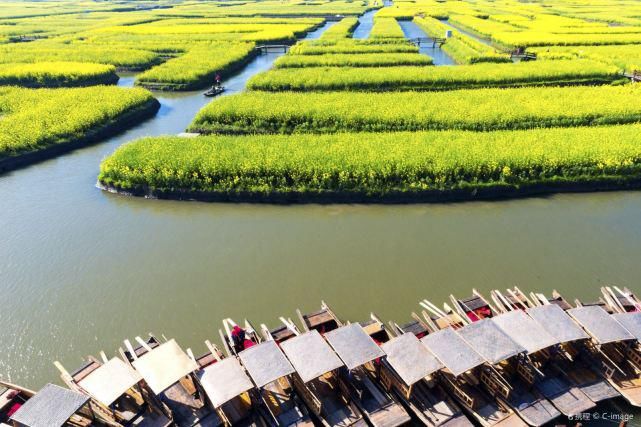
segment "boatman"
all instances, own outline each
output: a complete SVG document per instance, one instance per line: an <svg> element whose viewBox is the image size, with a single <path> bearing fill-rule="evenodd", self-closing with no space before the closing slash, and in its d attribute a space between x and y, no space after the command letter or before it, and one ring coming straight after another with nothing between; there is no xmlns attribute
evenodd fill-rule
<svg viewBox="0 0 641 427"><path fill-rule="evenodd" d="M232 337L237 353L252 346L255 344L252 340L246 339L246 335L245 330L236 325L233 328L231 332Z"/></svg>

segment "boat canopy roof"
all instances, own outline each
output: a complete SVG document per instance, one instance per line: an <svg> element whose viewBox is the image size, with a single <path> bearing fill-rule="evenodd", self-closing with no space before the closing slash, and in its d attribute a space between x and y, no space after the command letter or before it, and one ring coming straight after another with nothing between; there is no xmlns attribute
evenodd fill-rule
<svg viewBox="0 0 641 427"><path fill-rule="evenodd" d="M453 375L458 376L484 363L485 361L482 356L475 351L468 343L451 328L447 328L430 334L420 339L423 343L443 364Z"/></svg>
<svg viewBox="0 0 641 427"><path fill-rule="evenodd" d="M559 343L575 341L589 338L586 332L572 320L561 307L555 304L548 304L527 309L527 314L540 324L550 335L554 336Z"/></svg>
<svg viewBox="0 0 641 427"><path fill-rule="evenodd" d="M455 331L469 344L488 362L492 364L496 364L518 354L527 350L514 341L494 323L489 319L486 318L467 325Z"/></svg>
<svg viewBox="0 0 641 427"><path fill-rule="evenodd" d="M538 323L521 310L516 310L501 314L492 318L493 322L514 341L522 347L526 349L528 353L534 353L546 348L559 344L558 340L550 334Z"/></svg>
<svg viewBox="0 0 641 427"><path fill-rule="evenodd" d="M386 355L383 351L363 329L358 323L353 323L325 333L325 338L350 371L366 363Z"/></svg>
<svg viewBox="0 0 641 427"><path fill-rule="evenodd" d="M641 340L641 312L629 312L625 313L616 313L611 316L635 337L637 340Z"/></svg>
<svg viewBox="0 0 641 427"><path fill-rule="evenodd" d="M262 387L282 377L289 375L295 371L293 367L274 340L269 340L253 346L239 353L240 360L257 387Z"/></svg>
<svg viewBox="0 0 641 427"><path fill-rule="evenodd" d="M230 357L209 365L197 373L199 381L214 407L218 408L230 400L247 391L253 388L253 384L238 360L234 357Z"/></svg>
<svg viewBox="0 0 641 427"><path fill-rule="evenodd" d="M134 368L140 373L154 393L158 395L187 375L198 369L198 364L187 355L180 347L173 338L148 352L139 358L133 361Z"/></svg>
<svg viewBox="0 0 641 427"><path fill-rule="evenodd" d="M142 376L135 370L125 363L122 359L114 357L91 373L79 382L79 385L91 395L95 399L104 405L109 406L137 383L142 380Z"/></svg>
<svg viewBox="0 0 641 427"><path fill-rule="evenodd" d="M74 391L69 390L53 384L47 384L12 415L11 420L21 425L31 427L59 427L65 425L70 418L89 401L89 397Z"/></svg>
<svg viewBox="0 0 641 427"><path fill-rule="evenodd" d="M382 349L387 355L387 362L404 382L409 386L415 383L436 371L443 368L443 364L425 347L413 333L406 333L383 344Z"/></svg>
<svg viewBox="0 0 641 427"><path fill-rule="evenodd" d="M329 345L322 337L318 331L314 330L289 339L281 343L281 348L305 383L317 378L326 373L343 366L342 362Z"/></svg>
<svg viewBox="0 0 641 427"><path fill-rule="evenodd" d="M602 307L594 305L595 306L583 306L570 309L568 312L592 337L598 344L605 344L613 342L628 340L634 339L633 335L625 328L605 311Z"/></svg>

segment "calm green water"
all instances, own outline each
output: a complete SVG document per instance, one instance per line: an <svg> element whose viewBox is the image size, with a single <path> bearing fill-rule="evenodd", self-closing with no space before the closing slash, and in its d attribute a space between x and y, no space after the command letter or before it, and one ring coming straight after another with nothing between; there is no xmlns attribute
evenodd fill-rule
<svg viewBox="0 0 641 427"><path fill-rule="evenodd" d="M183 347L192 347L197 354L205 350L203 340L215 338L223 316L275 325L279 315L295 317L295 309L314 310L324 298L342 318L364 320L373 310L386 320L405 321L423 297L441 303L451 294L468 295L473 286L482 291L519 284L524 290L550 291L555 288L572 297L596 298L599 286L607 282L636 288L641 272L641 192L566 195L499 202L387 206L365 205L328 205L286 206L211 204L135 199L106 193L94 188L100 160L121 144L144 135L173 134L183 131L196 112L208 101L199 93L158 94L162 107L157 116L126 133L99 144L0 177L0 326L0 377L35 388L58 378L52 360L60 360L69 369L75 368L85 354L113 353L124 339L151 332L176 338ZM262 56L240 75L225 83L230 93L241 89L249 76L270 66L277 55Z"/></svg>

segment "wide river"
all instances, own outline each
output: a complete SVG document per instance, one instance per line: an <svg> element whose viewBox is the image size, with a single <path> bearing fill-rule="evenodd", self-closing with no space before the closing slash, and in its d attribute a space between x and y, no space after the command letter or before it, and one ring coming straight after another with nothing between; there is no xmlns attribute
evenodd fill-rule
<svg viewBox="0 0 641 427"><path fill-rule="evenodd" d="M124 143L144 135L175 134L183 131L197 111L209 101L199 93L157 94L163 106L156 117L123 134L99 144L0 177L0 302L0 377L35 388L58 377L52 362L59 359L69 370L77 367L85 354L114 353L124 339L153 332L176 338L183 347L193 347L195 354L204 351L204 339L216 339L223 316L276 326L278 315L294 317L296 308L315 310L324 298L340 316L352 320L366 319L372 310L385 320L406 321L424 297L440 304L452 294L466 297L474 287L481 291L518 285L524 290L561 291L568 297L596 298L599 286L610 283L636 288L641 272L641 192L625 192L559 195L510 201L409 205L318 205L282 206L160 201L126 197L99 191L95 186L100 160ZM258 57L243 73L224 83L231 93L242 89L248 77L270 66L277 54Z"/></svg>

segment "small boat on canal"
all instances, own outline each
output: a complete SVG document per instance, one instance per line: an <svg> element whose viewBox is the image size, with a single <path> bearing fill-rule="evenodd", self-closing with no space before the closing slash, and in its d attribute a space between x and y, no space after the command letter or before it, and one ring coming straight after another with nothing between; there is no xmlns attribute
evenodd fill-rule
<svg viewBox="0 0 641 427"><path fill-rule="evenodd" d="M0 425L3 423L8 424L10 417L22 407L30 398L34 396L35 392L31 390L6 382L0 380Z"/></svg>
<svg viewBox="0 0 641 427"><path fill-rule="evenodd" d="M352 323L327 332L324 337L345 365L340 371L340 380L353 401L363 413L371 425L375 427L397 427L410 422L410 417L401 404L386 390L381 387L376 380L376 364L380 363L385 354L381 348L364 330L358 323Z"/></svg>
<svg viewBox="0 0 641 427"><path fill-rule="evenodd" d="M563 372L568 379L588 396L593 402L597 403L620 396L619 392L614 389L605 376L599 357L586 349L590 337L567 313L562 307L572 308L556 291L554 296L548 299L542 294L530 294L534 307L527 309L528 315L537 321L548 333L556 338L561 343L553 361L559 371Z"/></svg>
<svg viewBox="0 0 641 427"><path fill-rule="evenodd" d="M533 318L525 312L533 305L524 294L509 290L506 296L498 290L492 292L495 305L502 313L492 318L493 322L515 342L527 350L522 360L527 360L529 368L521 374L562 413L567 416L572 416L589 411L596 405L570 378L555 362L556 358L565 356L559 345L564 343L551 334ZM530 372L533 377L530 381Z"/></svg>
<svg viewBox="0 0 641 427"><path fill-rule="evenodd" d="M641 301L627 288L620 289L616 286L610 287L610 286L600 288L603 298L607 305L608 311L620 313L637 312L641 311Z"/></svg>
<svg viewBox="0 0 641 427"><path fill-rule="evenodd" d="M269 425L264 417L266 413L255 391L255 387L245 370L236 356L231 356L218 359L214 362L197 370L194 375L198 389L207 402L207 406L214 411L223 426L265 427Z"/></svg>
<svg viewBox="0 0 641 427"><path fill-rule="evenodd" d="M481 380L489 392L494 394L495 398L509 405L524 421L533 426L540 426L550 422L562 414L540 392L534 385L541 375L527 358L527 350L512 339L492 320L498 315L493 308L492 316L475 321L455 331L484 358L489 368L482 373Z"/></svg>
<svg viewBox="0 0 641 427"><path fill-rule="evenodd" d="M493 368L451 327L431 330L421 341L432 354L443 364L443 368L439 372L439 382L460 405L469 416L479 424L483 426L520 427L528 425L502 400L495 397L496 392L504 391L509 394L509 387L503 382L497 381L497 375L493 373ZM501 388L493 393L481 385L483 383L494 385L494 389Z"/></svg>
<svg viewBox="0 0 641 427"><path fill-rule="evenodd" d="M367 425L358 407L352 402L348 393L341 385L339 378L339 370L343 365L343 363L316 329L298 334L280 343L281 348L296 371L291 377L294 387L307 406L316 416L322 425L329 427L339 426L344 427L352 426L363 427Z"/></svg>
<svg viewBox="0 0 641 427"><path fill-rule="evenodd" d="M222 94L225 90L224 86L217 85L216 86L212 86L210 89L203 93L204 96L209 97L213 97Z"/></svg>
<svg viewBox="0 0 641 427"><path fill-rule="evenodd" d="M266 411L265 418L271 427L286 427L290 426L305 427L313 427L313 423L307 409L294 388L291 376L295 370L278 345L274 340L268 339L239 353L239 359L256 386L256 393Z"/></svg>
<svg viewBox="0 0 641 427"><path fill-rule="evenodd" d="M150 334L147 340L137 337L138 346L134 348L128 339L124 341L126 350L119 349L125 361L131 365L144 379L145 393L149 399L156 399L159 407L163 408L163 412L179 426L219 426L222 422L215 411L207 405L206 398L199 393L195 372L200 368L195 358L187 354L173 338L161 343L156 337Z"/></svg>
<svg viewBox="0 0 641 427"><path fill-rule="evenodd" d="M492 317L500 313L495 307L477 291L473 289L473 294L471 297L464 299L458 299L451 295L450 294L450 299L457 314L466 320L473 322Z"/></svg>
<svg viewBox="0 0 641 427"><path fill-rule="evenodd" d="M43 426L52 427L86 427L104 424L104 422L94 410L89 396L52 384L46 384L42 389L30 396L23 402L14 401L20 404L19 408L8 417L12 426L31 427ZM25 389L17 390L15 386L7 384L14 391L18 391L23 397L33 393Z"/></svg>
<svg viewBox="0 0 641 427"><path fill-rule="evenodd" d="M592 305L584 306L577 300L577 306L566 311L590 336L590 340L586 341L584 348L598 360L603 373L613 387L633 406L641 406L641 358L638 347L638 340L633 334L602 307L598 305Z"/></svg>
<svg viewBox="0 0 641 427"><path fill-rule="evenodd" d="M128 364L118 357L108 359L104 352L101 352L101 360L89 355L82 366L70 373L58 362L54 362L61 374L61 379L70 389L89 396L92 400L92 406L99 418L108 423L119 423L125 425L169 426L172 422L155 399L146 400L142 376Z"/></svg>
<svg viewBox="0 0 641 427"><path fill-rule="evenodd" d="M319 311L303 315L298 309L297 312L307 332L316 331L324 335L336 354L343 360L344 364L338 371L338 386L345 391L349 400L355 404L373 427L393 427L405 424L410 421L410 417L397 399L380 385L376 380L375 374L376 370L375 364L384 354L378 345L363 329L359 324L344 325L329 306L323 301Z"/></svg>

